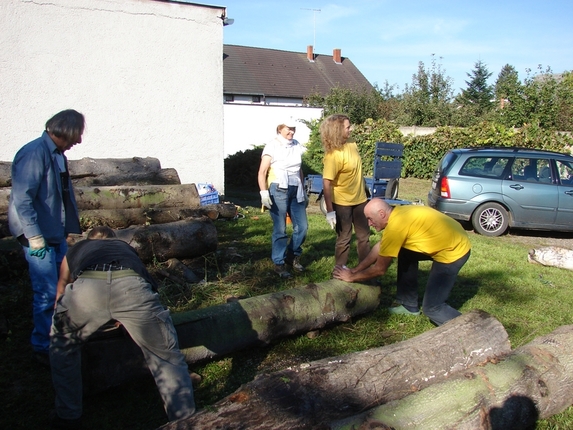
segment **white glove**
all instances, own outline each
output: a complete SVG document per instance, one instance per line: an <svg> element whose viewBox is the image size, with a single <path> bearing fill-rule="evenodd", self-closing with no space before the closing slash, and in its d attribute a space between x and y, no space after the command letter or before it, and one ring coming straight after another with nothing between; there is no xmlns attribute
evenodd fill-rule
<svg viewBox="0 0 573 430"><path fill-rule="evenodd" d="M262 205L268 208L269 209L271 209L272 203L268 190L261 190L260 193Z"/></svg>
<svg viewBox="0 0 573 430"><path fill-rule="evenodd" d="M336 212L334 211L330 212L329 211L326 215L326 220L333 230L335 228L336 224Z"/></svg>
<svg viewBox="0 0 573 430"><path fill-rule="evenodd" d="M46 247L45 241L42 235L38 235L28 239L30 249L34 250L38 250Z"/></svg>
<svg viewBox="0 0 573 430"><path fill-rule="evenodd" d="M42 235L38 235L28 239L29 245L29 250L28 248L29 255L42 259L45 257L47 250L45 241Z"/></svg>

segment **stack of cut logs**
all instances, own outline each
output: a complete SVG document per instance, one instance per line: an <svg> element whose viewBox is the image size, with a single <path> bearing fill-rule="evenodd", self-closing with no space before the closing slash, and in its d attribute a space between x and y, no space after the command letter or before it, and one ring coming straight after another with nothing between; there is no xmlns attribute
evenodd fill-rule
<svg viewBox="0 0 573 430"><path fill-rule="evenodd" d="M175 169L161 167L159 160L152 158L134 158L125 159L100 159L86 158L68 161L82 225L85 229L100 225L107 225L117 230L118 237L132 245L146 263L154 260L161 262L174 258L193 258L214 251L217 247L217 233L212 221L218 218L234 218L238 209L232 204L213 204L202 206L195 184L182 184ZM11 183L11 162L0 162L0 237L10 236L7 225L7 214Z"/></svg>

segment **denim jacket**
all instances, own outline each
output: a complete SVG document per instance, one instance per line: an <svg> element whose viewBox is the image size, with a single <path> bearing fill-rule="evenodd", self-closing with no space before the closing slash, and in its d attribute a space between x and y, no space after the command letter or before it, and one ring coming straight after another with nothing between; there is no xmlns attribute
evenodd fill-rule
<svg viewBox="0 0 573 430"><path fill-rule="evenodd" d="M13 236L17 238L23 234L27 239L41 234L48 244L58 244L67 237L68 233L81 233L77 206L69 174L67 178L71 206L67 209L65 222L62 218L63 202L62 181L56 157L58 148L45 131L41 137L30 142L22 147L17 153L12 164L12 184L8 214L9 227Z"/></svg>

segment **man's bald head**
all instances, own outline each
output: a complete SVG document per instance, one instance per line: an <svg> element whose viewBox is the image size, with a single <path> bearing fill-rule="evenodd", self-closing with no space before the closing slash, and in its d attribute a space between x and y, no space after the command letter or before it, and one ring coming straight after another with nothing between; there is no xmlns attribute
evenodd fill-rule
<svg viewBox="0 0 573 430"><path fill-rule="evenodd" d="M369 225L373 227L378 231L379 231L385 228L388 222L388 219L392 211L392 207L384 200L380 198L372 198L369 203L365 206L364 211L365 215L368 220Z"/></svg>

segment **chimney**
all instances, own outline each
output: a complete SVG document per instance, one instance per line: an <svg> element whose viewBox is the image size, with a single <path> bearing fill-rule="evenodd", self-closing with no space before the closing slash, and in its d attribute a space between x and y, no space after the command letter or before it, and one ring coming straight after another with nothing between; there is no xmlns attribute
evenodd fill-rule
<svg viewBox="0 0 573 430"><path fill-rule="evenodd" d="M342 64L341 57L341 49L334 49L333 52L333 59L336 64Z"/></svg>
<svg viewBox="0 0 573 430"><path fill-rule="evenodd" d="M314 58L313 47L312 45L308 45L307 48L307 58L309 62L314 62Z"/></svg>

